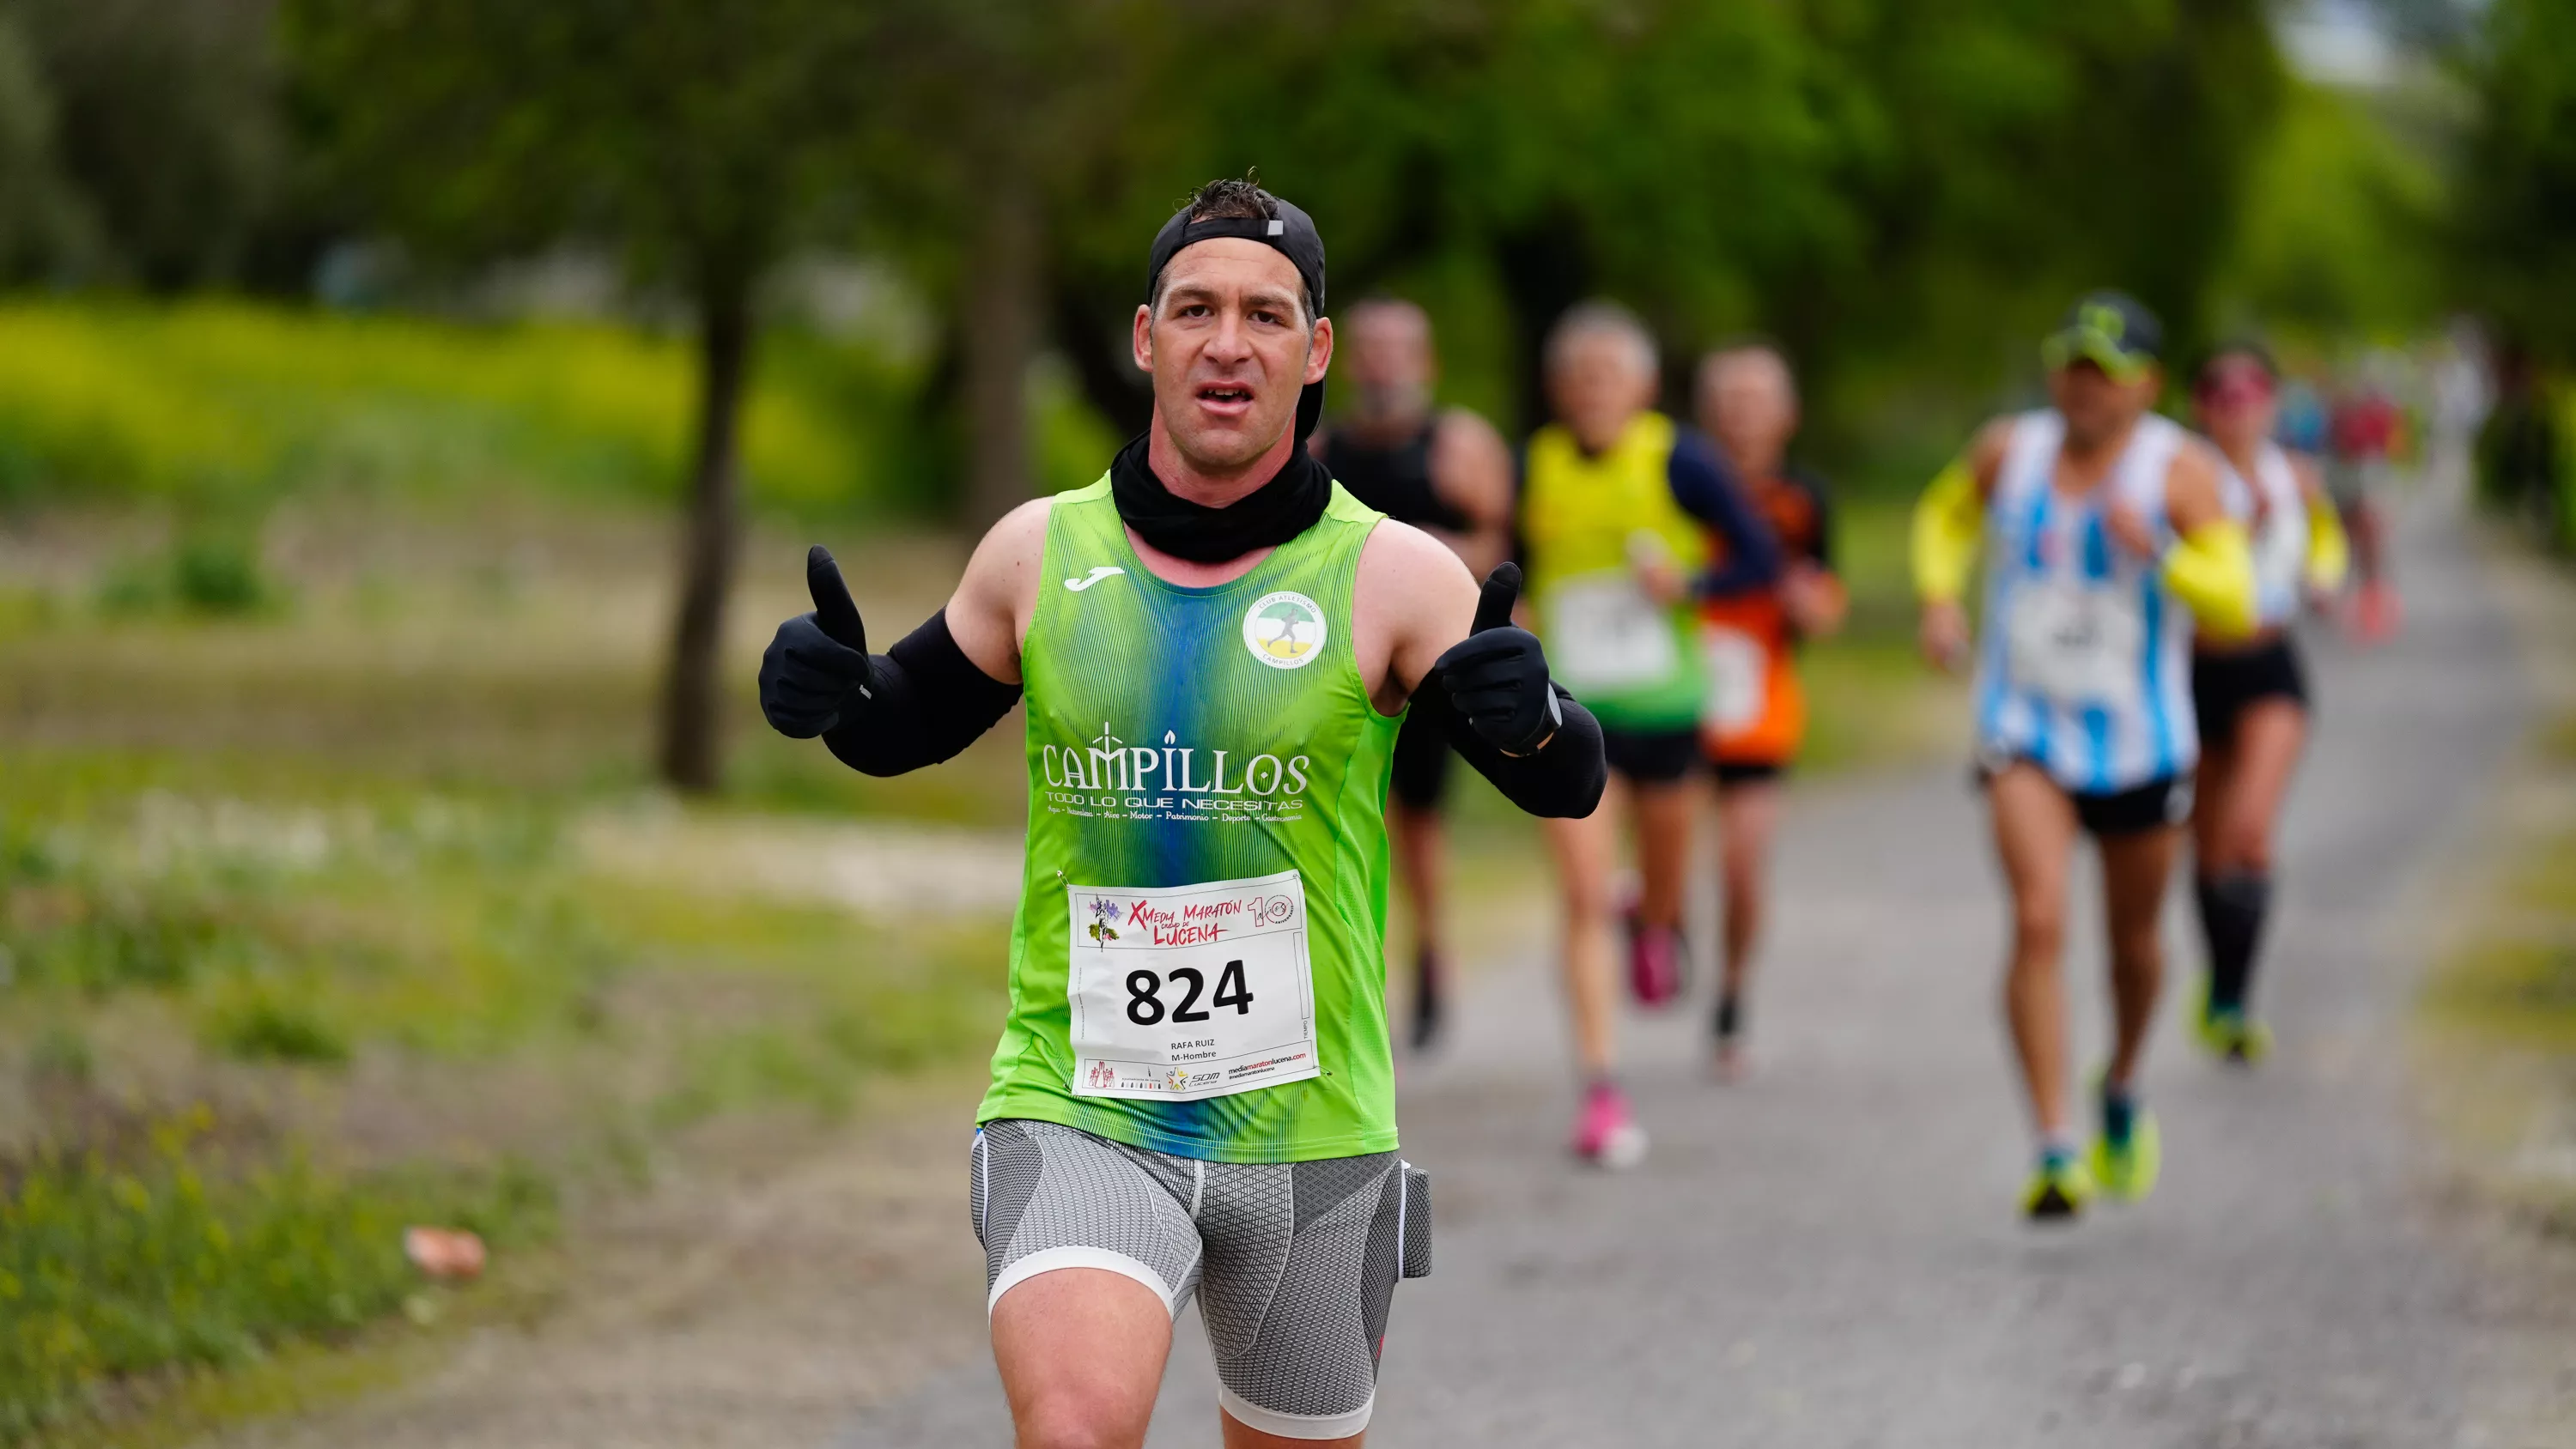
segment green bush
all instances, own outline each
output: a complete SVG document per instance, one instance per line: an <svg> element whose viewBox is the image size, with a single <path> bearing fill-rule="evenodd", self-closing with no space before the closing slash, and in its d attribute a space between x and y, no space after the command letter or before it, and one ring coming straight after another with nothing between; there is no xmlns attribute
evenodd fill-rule
<svg viewBox="0 0 2576 1449"><path fill-rule="evenodd" d="M173 612L211 617L244 617L273 611L285 602L285 590L271 578L261 562L256 535L230 531L188 531L167 550L113 561L101 574L96 601L103 612L114 615L137 615Z"/></svg>
<svg viewBox="0 0 2576 1449"><path fill-rule="evenodd" d="M676 497L688 445L693 360L685 342L602 324L538 323L481 326L402 317L323 314L225 299L167 305L24 299L0 306L0 497L154 498L189 502L257 500L319 485L436 493L515 486L598 496ZM778 366L758 373L744 419L744 477L754 499L799 509L838 509L883 493L869 424L901 415L911 381L868 359L813 346L781 346Z"/></svg>
<svg viewBox="0 0 2576 1449"><path fill-rule="evenodd" d="M340 1066L348 1060L351 1049L342 1034L308 1006L281 999L265 989L255 989L222 1003L208 1020L206 1035L210 1046L239 1059Z"/></svg>
<svg viewBox="0 0 2576 1449"><path fill-rule="evenodd" d="M346 1176L292 1153L248 1161L221 1144L203 1108L155 1125L130 1160L42 1151L22 1162L0 1164L0 1444L34 1443L87 1414L100 1388L138 1375L239 1364L289 1339L343 1335L400 1308L418 1281L402 1256L401 1231L415 1222L465 1227L501 1250L552 1236L556 1206L550 1185L523 1169Z"/></svg>

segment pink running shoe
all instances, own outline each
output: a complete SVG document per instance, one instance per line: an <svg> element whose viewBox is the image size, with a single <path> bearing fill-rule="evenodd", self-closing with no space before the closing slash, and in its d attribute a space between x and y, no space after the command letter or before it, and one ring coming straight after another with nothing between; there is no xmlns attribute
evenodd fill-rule
<svg viewBox="0 0 2576 1449"><path fill-rule="evenodd" d="M1609 1170L1622 1170L1636 1166L1645 1156L1648 1143L1644 1130L1635 1122L1623 1093L1614 1083L1600 1082L1589 1088L1578 1120L1572 1146L1575 1153L1590 1164Z"/></svg>
<svg viewBox="0 0 2576 1449"><path fill-rule="evenodd" d="M1685 958L1681 934L1675 927L1642 925L1633 915L1627 918L1631 993L1640 1005L1654 1010L1673 1005L1683 995Z"/></svg>
<svg viewBox="0 0 2576 1449"><path fill-rule="evenodd" d="M2383 580L2374 580L2361 586L2355 596L2352 617L2353 632L2366 644L2379 644L2391 638L2399 628L2401 613L2395 591Z"/></svg>

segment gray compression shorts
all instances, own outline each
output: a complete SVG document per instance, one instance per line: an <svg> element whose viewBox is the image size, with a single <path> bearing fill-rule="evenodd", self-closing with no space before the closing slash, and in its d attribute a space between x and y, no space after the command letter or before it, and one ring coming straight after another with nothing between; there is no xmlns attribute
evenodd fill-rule
<svg viewBox="0 0 2576 1449"><path fill-rule="evenodd" d="M1217 1163L1144 1150L1056 1124L1004 1118L983 1124L974 1141L969 1208L987 1256L988 1312L1014 1285L1051 1270L1080 1267L1120 1273L1151 1287L1175 1315L1195 1291L1216 1365L1223 1409L1249 1427L1283 1437L1327 1440L1359 1433L1369 1422L1392 1292L1399 1277L1425 1275L1429 1267L1429 1214L1424 1179L1391 1153L1284 1164Z"/></svg>

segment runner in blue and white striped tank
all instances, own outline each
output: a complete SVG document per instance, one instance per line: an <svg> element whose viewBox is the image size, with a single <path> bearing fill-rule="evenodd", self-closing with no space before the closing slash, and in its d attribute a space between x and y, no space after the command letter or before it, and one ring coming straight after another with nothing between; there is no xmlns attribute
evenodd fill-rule
<svg viewBox="0 0 2576 1449"><path fill-rule="evenodd" d="M2107 478L2087 495L2069 498L2053 485L2066 425L2054 410L2015 417L1989 503L1986 620L1976 691L1979 754L1994 768L2017 758L2036 762L2072 794L2109 795L2186 775L2198 760L2198 740L2188 694L2192 616L2161 579L2160 556L2175 539L2166 506L2166 477L2188 436L2178 424L2151 414L2140 418ZM2158 545L2156 556L2142 555L2115 540L2111 518L2122 507L2144 523Z"/></svg>
<svg viewBox="0 0 2576 1449"><path fill-rule="evenodd" d="M1953 668L1970 652L1970 624L1960 600L1981 548L1988 577L1977 674L1977 765L2014 911L2005 1013L2038 1131L2038 1162L2022 1204L2034 1220L2075 1216L2095 1189L2137 1199L2154 1186L2160 1150L2156 1124L2136 1098L2136 1077L2162 979L2159 915L2201 747L2188 686L2194 633L2244 634L2254 626L2254 582L2245 529L2223 506L2220 460L2208 446L2149 410L2161 387L2161 324L2131 297L2103 292L2084 298L2042 347L2053 408L1994 420L1926 490L1915 517L1914 558L1926 655ZM2069 1037L2061 969L2070 857L2079 831L2093 835L2101 858L2115 1015L2114 1048L2098 1079L2101 1129L2087 1160L2078 1155L2068 1119Z"/></svg>

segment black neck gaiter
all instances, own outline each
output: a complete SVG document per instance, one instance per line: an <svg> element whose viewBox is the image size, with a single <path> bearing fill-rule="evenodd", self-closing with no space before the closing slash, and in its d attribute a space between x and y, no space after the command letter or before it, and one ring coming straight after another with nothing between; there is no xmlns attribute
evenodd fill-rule
<svg viewBox="0 0 2576 1449"><path fill-rule="evenodd" d="M1281 545L1314 526L1330 501L1331 479L1327 469L1299 445L1273 478L1228 506L1212 507L1175 496L1147 465L1148 435L1140 434L1118 451L1110 470L1114 503L1122 520L1155 549L1192 562L1219 564L1260 548Z"/></svg>

